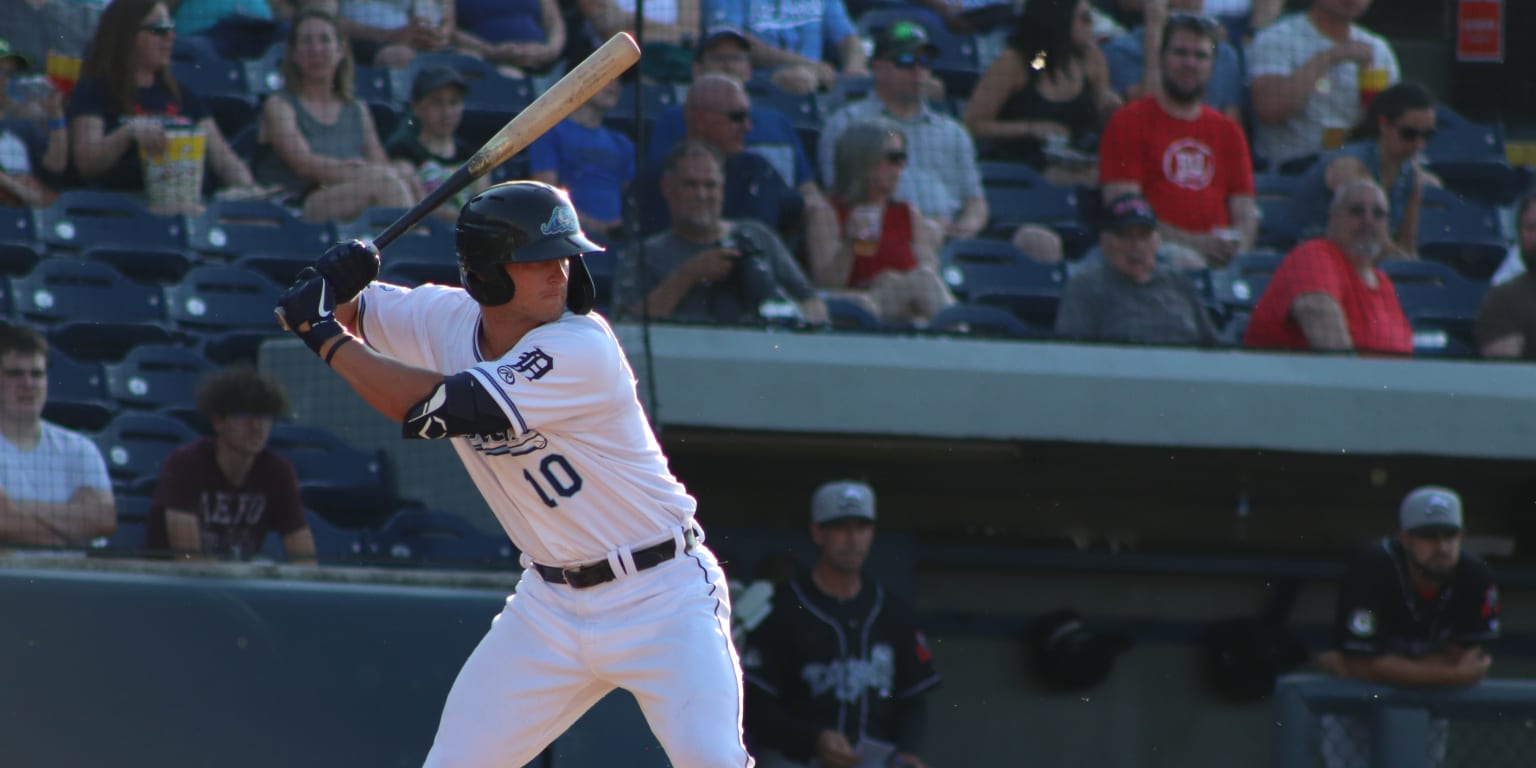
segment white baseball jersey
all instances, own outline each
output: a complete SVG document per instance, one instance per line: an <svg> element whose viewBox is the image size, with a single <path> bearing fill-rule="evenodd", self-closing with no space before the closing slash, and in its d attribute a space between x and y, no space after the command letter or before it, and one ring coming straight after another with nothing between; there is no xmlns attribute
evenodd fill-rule
<svg viewBox="0 0 1536 768"><path fill-rule="evenodd" d="M496 399L512 427L505 433L450 438L469 474L515 545L537 563L564 567L601 560L620 546L639 548L671 539L673 530L691 523L697 504L671 473L639 403L633 372L610 326L600 315L565 313L560 320L532 329L501 359L484 360L478 342L480 307L462 288L428 285L413 289L373 282L360 296L357 331L372 348L406 363L449 375L470 370Z"/></svg>

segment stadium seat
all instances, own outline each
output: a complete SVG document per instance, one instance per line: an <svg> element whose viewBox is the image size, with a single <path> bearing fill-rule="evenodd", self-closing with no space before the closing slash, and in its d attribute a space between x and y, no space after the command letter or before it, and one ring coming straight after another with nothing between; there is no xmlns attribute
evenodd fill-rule
<svg viewBox="0 0 1536 768"><path fill-rule="evenodd" d="M384 259L379 279L386 282L411 287L429 283L453 286L460 285L460 276L456 262L440 260L427 261L393 258Z"/></svg>
<svg viewBox="0 0 1536 768"><path fill-rule="evenodd" d="M1064 252L1071 258L1079 255L1089 247L1093 232L1082 222L1080 201L1075 189L1044 183L1034 186L1007 183L993 182L983 177L984 191L991 217L986 233L990 237L1007 240L1012 237L1014 231L1022 224L1036 224L1053 228L1062 239Z"/></svg>
<svg viewBox="0 0 1536 768"><path fill-rule="evenodd" d="M176 448L197 439L198 435L179 420L160 414L144 412L125 411L117 415L93 438L106 462L109 473L115 480L138 481L157 476L166 457Z"/></svg>
<svg viewBox="0 0 1536 768"><path fill-rule="evenodd" d="M44 256L44 246L39 240L34 212L28 208L0 207L0 275L21 275L31 270Z"/></svg>
<svg viewBox="0 0 1536 768"><path fill-rule="evenodd" d="M298 475L305 501L335 526L351 529L375 527L395 505L395 493L387 462L382 452L365 452L352 447L333 434L323 429L284 422L275 423L269 438L269 446L292 462Z"/></svg>
<svg viewBox="0 0 1536 768"><path fill-rule="evenodd" d="M615 105L604 117L604 125L632 137L635 136L635 111L637 97L640 101L643 117L648 126L664 111L680 103L675 90L670 86L646 82L635 83L631 82L621 86L618 100Z"/></svg>
<svg viewBox="0 0 1536 768"><path fill-rule="evenodd" d="M962 302L1003 307L1027 323L1043 329L1052 327L1066 277L1063 264L1045 265L1032 261L1004 241L960 238L946 242L940 254L941 274L945 282Z"/></svg>
<svg viewBox="0 0 1536 768"><path fill-rule="evenodd" d="M930 41L940 50L932 66L933 73L945 83L947 94L957 97L968 97L980 76L982 68L974 36L954 32L931 10L913 7L873 8L861 14L856 23L860 36L867 39L872 38L875 31L900 21L910 21L924 28Z"/></svg>
<svg viewBox="0 0 1536 768"><path fill-rule="evenodd" d="M596 298L595 304L599 310L610 310L613 296L613 283L618 271L618 253L620 246L609 245L606 251L587 254L583 256L583 260L593 280Z"/></svg>
<svg viewBox="0 0 1536 768"><path fill-rule="evenodd" d="M279 204L268 201L214 201L208 205L201 215L190 219L187 226L189 246L198 252L227 259L233 259L251 252L272 252L302 255L312 261L337 239L334 229L330 224L303 222Z"/></svg>
<svg viewBox="0 0 1536 768"><path fill-rule="evenodd" d="M1261 173L1254 176L1257 207L1260 211L1259 228L1255 244L1258 248L1283 251L1292 247L1301 235L1302 225L1299 216L1295 213L1292 200L1299 187L1300 177L1271 173Z"/></svg>
<svg viewBox="0 0 1536 768"><path fill-rule="evenodd" d="M512 567L516 562L516 553L508 539L503 535L481 531L456 515L424 509L407 508L396 511L377 533L375 546L379 555L394 561L404 561L416 564L467 567Z"/></svg>
<svg viewBox="0 0 1536 768"><path fill-rule="evenodd" d="M113 245L140 248L181 248L186 246L185 228L181 217L159 216L151 213L133 198L115 192L79 189L63 191L52 205L38 212L40 239L52 249L80 250L89 246Z"/></svg>
<svg viewBox="0 0 1536 768"><path fill-rule="evenodd" d="M816 94L811 93L800 95L784 92L770 83L765 87L758 86L761 81L751 81L748 88L752 105L772 108L784 113L796 127L819 127L823 121L823 115Z"/></svg>
<svg viewBox="0 0 1536 768"><path fill-rule="evenodd" d="M246 69L243 63L207 56L201 56L194 60L172 58L171 73L177 83L206 98L217 95L229 94L247 98L251 92L247 85Z"/></svg>
<svg viewBox="0 0 1536 768"><path fill-rule="evenodd" d="M1443 188L1430 186L1423 188L1418 237L1420 243L1453 241L1458 242L1493 242L1502 244L1503 238L1497 210L1494 206L1481 204L1464 199L1453 192Z"/></svg>
<svg viewBox="0 0 1536 768"><path fill-rule="evenodd" d="M354 98L367 103L375 102L389 104L397 103L399 94L395 85L393 76L390 70L365 66L354 66Z"/></svg>
<svg viewBox="0 0 1536 768"><path fill-rule="evenodd" d="M110 245L88 247L80 254L83 258L110 264L129 279L142 283L163 284L177 282L197 260L197 256L181 249L163 248L142 248Z"/></svg>
<svg viewBox="0 0 1536 768"><path fill-rule="evenodd" d="M999 337L1020 339L1031 338L1051 338L1053 333L1026 323L1009 310L995 306L960 303L949 306L937 313L931 320L928 327L930 331L944 333L959 333L972 336Z"/></svg>
<svg viewBox="0 0 1536 768"><path fill-rule="evenodd" d="M414 261L456 263L454 226L432 216L428 216L387 246L383 260L386 264L392 259L406 259ZM404 212L404 208L377 207L367 209L356 219L340 227L342 238L371 239L383 231Z"/></svg>
<svg viewBox="0 0 1536 768"><path fill-rule="evenodd" d="M1462 348L1474 349L1473 328L1478 310L1488 289L1488 283L1468 279L1446 264L1423 260L1394 259L1381 262L1379 267L1391 280L1405 315L1415 324L1415 349L1438 354L1446 354ZM1421 345L1418 336L1421 331L1434 335L1443 341Z"/></svg>
<svg viewBox="0 0 1536 768"><path fill-rule="evenodd" d="M202 376L213 369L214 365L205 357L194 350L179 345L148 344L135 347L119 362L106 364L105 369L106 391L117 404L133 408L154 409L177 404L190 405L194 402L197 387Z"/></svg>
<svg viewBox="0 0 1536 768"><path fill-rule="evenodd" d="M146 528L152 505L152 497L147 495L116 494L114 500L116 519L116 528L111 536L99 538L91 542L91 549L100 551L104 554L123 556L135 555L142 551L146 543Z"/></svg>
<svg viewBox="0 0 1536 768"><path fill-rule="evenodd" d="M891 330L892 326L886 324L862 305L848 298L823 294L822 299L827 308L829 321L833 329L844 331L857 331L880 332Z"/></svg>
<svg viewBox="0 0 1536 768"><path fill-rule="evenodd" d="M1507 158L1505 143L1505 129L1501 123L1482 124L1471 122L1448 106L1442 104L1436 106L1436 136L1424 147L1424 155L1431 163L1456 161L1485 162L1505 162Z"/></svg>
<svg viewBox="0 0 1536 768"><path fill-rule="evenodd" d="M215 362L226 363L238 360L253 361L262 340L282 334L271 312L282 288L261 273L230 265L202 265L189 270L180 282L166 287L167 315L179 330L200 336L205 339L204 353Z"/></svg>
<svg viewBox="0 0 1536 768"><path fill-rule="evenodd" d="M220 93L207 95L205 99L210 113L221 134L227 139L238 134L242 130L259 122L259 103L255 97L247 93Z"/></svg>
<svg viewBox="0 0 1536 768"><path fill-rule="evenodd" d="M375 125L375 129L382 142L388 143L400 127L403 119L402 110L394 105L389 103L371 101L366 104L370 115Z"/></svg>
<svg viewBox="0 0 1536 768"><path fill-rule="evenodd" d="M314 264L317 256L307 253L289 252L259 252L249 253L237 259L232 265L248 270L261 273L278 285L284 287L291 285L301 270Z"/></svg>
<svg viewBox="0 0 1536 768"><path fill-rule="evenodd" d="M20 318L44 326L51 342L78 358L92 360L115 359L136 344L169 342L173 337L165 323L165 301L159 287L139 284L129 280L108 263L57 257L43 260L27 275L11 279L11 297L15 314Z"/></svg>
<svg viewBox="0 0 1536 768"><path fill-rule="evenodd" d="M58 425L83 433L92 433L102 429L117 411L109 402L105 382L105 373L101 363L77 361L62 350L51 350L48 359L48 396L43 413L43 418Z"/></svg>
<svg viewBox="0 0 1536 768"><path fill-rule="evenodd" d="M516 79L503 76L492 69L490 73L480 77L465 77L468 90L464 98L465 108L502 113L508 120L531 103L535 96L527 79Z"/></svg>

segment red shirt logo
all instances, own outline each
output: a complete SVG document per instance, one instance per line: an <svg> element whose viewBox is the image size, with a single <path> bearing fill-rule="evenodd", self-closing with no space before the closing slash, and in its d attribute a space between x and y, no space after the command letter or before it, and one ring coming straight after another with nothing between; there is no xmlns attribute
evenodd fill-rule
<svg viewBox="0 0 1536 768"><path fill-rule="evenodd" d="M1165 178L1177 186L1194 191L1203 190L1211 184L1215 175L1215 159L1213 150L1207 145L1199 140L1186 138L1173 141L1164 153L1162 165Z"/></svg>

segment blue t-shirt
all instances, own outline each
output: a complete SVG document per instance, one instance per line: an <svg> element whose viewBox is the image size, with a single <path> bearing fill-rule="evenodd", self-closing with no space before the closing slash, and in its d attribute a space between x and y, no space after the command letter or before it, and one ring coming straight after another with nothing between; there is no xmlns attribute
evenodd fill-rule
<svg viewBox="0 0 1536 768"><path fill-rule="evenodd" d="M1301 217L1302 234L1309 237L1321 234L1326 228L1333 196L1326 185L1326 169L1329 164L1340 157L1353 157L1361 161L1379 185L1382 181L1382 163L1375 138L1371 138L1347 144L1320 157L1303 176L1293 200ZM1393 185L1385 191L1388 199L1389 215L1388 231L1395 236L1402 222L1406 206L1412 194L1415 172L1411 160L1406 160L1399 167Z"/></svg>
<svg viewBox="0 0 1536 768"><path fill-rule="evenodd" d="M207 117L209 113L202 99L184 86L179 86L181 97L180 101L157 79L153 85L139 89L135 105L126 117L147 116L161 116L169 123L183 124L190 127ZM110 133L122 124L125 116L110 105L109 91L106 82L97 78L86 77L78 82L68 101L67 114L68 119L84 116L96 116L102 118L104 135ZM95 186L110 189L143 191L144 179L136 145L132 145L112 168L100 176L88 181Z"/></svg>
<svg viewBox="0 0 1536 768"><path fill-rule="evenodd" d="M1132 31L1114 38L1102 47L1108 61L1112 90L1123 95L1130 87L1141 83L1145 75L1144 60L1145 27L1138 27ZM1237 50L1227 42L1221 42L1217 45L1214 64L1204 103L1218 110L1242 105L1244 96L1244 75Z"/></svg>
<svg viewBox="0 0 1536 768"><path fill-rule="evenodd" d="M856 32L843 0L710 0L706 15L708 26L727 25L743 29L775 48L792 52L814 61L824 61L826 49L835 47L837 43Z"/></svg>
<svg viewBox="0 0 1536 768"><path fill-rule="evenodd" d="M553 171L558 175L559 185L566 188L576 209L583 214L601 221L614 221L621 218L623 209L622 201L624 188L636 177L635 144L627 137L604 126L588 127L567 119L542 136L529 147L529 166L532 173Z"/></svg>
<svg viewBox="0 0 1536 768"><path fill-rule="evenodd" d="M489 43L518 42L544 43L547 39L547 31L543 28L540 0L456 0L456 26Z"/></svg>
<svg viewBox="0 0 1536 768"><path fill-rule="evenodd" d="M770 107L752 106L751 114L752 127L746 137L746 150L764 158L783 179L793 179L793 186L797 188L804 183L815 181L813 169L792 123L784 113ZM650 167L660 167L667 152L684 138L686 133L682 107L674 106L663 111L650 128L646 164Z"/></svg>
<svg viewBox="0 0 1536 768"><path fill-rule="evenodd" d="M730 219L754 219L775 230L779 229L782 221L799 216L803 208L803 200L763 158L750 152L743 151L726 160L723 217ZM641 236L647 236L668 229L670 222L669 207L659 191L660 166L647 171L637 182L637 199L640 210Z"/></svg>

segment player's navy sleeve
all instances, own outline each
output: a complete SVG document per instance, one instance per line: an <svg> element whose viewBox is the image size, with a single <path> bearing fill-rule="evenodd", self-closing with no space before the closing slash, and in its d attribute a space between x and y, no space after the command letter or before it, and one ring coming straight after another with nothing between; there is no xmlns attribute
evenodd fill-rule
<svg viewBox="0 0 1536 768"><path fill-rule="evenodd" d="M1386 607L1383 603L1385 592L1382 588L1381 575L1383 568L1392 566L1389 558L1379 544L1355 559L1346 571L1340 585L1336 607L1334 630L1336 648L1343 653L1367 656L1381 655L1387 651L1383 625L1386 615Z"/></svg>
<svg viewBox="0 0 1536 768"><path fill-rule="evenodd" d="M1453 642L1468 646L1479 645L1497 639L1500 633L1499 610L1499 594L1490 569L1481 559L1469 554L1462 554L1465 561L1462 566L1467 575L1462 589L1466 590L1466 594L1458 595L1456 614L1453 618Z"/></svg>
<svg viewBox="0 0 1536 768"><path fill-rule="evenodd" d="M401 425L404 438L437 439L470 435L491 435L508 431L510 425L504 412L493 396L472 373L467 372L445 377L427 397L411 408Z"/></svg>

